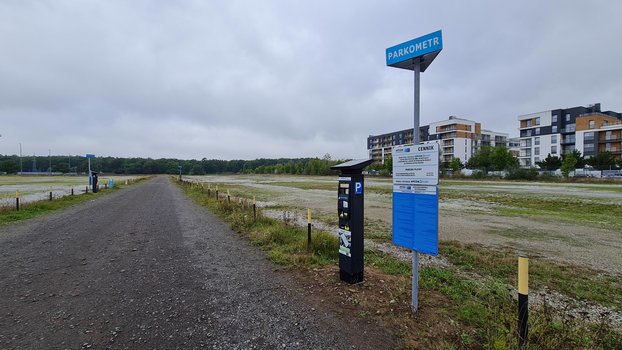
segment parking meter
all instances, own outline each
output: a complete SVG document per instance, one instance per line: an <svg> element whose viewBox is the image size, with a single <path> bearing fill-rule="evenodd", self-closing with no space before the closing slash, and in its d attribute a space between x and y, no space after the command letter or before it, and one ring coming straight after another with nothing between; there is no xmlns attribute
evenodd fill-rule
<svg viewBox="0 0 622 350"><path fill-rule="evenodd" d="M97 193L98 191L98 179L97 172L92 171L91 173L92 183L92 191L93 193Z"/></svg>
<svg viewBox="0 0 622 350"><path fill-rule="evenodd" d="M371 159L354 160L331 167L331 169L339 170L338 197L337 211L339 222L339 257L340 279L351 284L362 282L364 278L364 184L362 170L373 162L372 158Z"/></svg>

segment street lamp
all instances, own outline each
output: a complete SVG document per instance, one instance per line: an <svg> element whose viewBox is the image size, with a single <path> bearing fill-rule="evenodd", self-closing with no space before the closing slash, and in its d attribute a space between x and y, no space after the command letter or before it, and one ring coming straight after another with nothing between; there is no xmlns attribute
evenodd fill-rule
<svg viewBox="0 0 622 350"><path fill-rule="evenodd" d="M179 170L179 181L183 180L182 179L182 166L180 165L178 166Z"/></svg>

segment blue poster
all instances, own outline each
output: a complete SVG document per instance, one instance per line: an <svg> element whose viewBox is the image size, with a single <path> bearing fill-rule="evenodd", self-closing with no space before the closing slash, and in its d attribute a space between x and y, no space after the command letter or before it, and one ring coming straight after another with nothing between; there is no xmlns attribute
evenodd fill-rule
<svg viewBox="0 0 622 350"><path fill-rule="evenodd" d="M393 243L397 245L423 253L435 256L438 255L438 192L436 189L435 194L411 193L393 192Z"/></svg>

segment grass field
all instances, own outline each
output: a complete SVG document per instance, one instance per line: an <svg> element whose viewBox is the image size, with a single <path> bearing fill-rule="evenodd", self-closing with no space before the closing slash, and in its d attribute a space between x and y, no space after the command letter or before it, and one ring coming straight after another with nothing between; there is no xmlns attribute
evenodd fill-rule
<svg viewBox="0 0 622 350"><path fill-rule="evenodd" d="M49 196L49 192L52 192L54 197L61 197L70 194L73 187L75 194L80 194L84 192L85 188L88 184L88 177L84 176L0 176L0 206L13 205L15 200L16 192L19 192L20 200L23 204L45 199ZM139 176L99 176L99 183L102 187L111 177L115 184L123 184L127 180L137 179Z"/></svg>
<svg viewBox="0 0 622 350"><path fill-rule="evenodd" d="M519 254L530 255L530 290L533 314L531 339L534 349L582 348L615 348L622 343L622 260L619 253L622 246L622 193L619 185L454 181L441 182L440 256L422 261L421 278L422 314L429 318L427 326L408 312L410 264L408 252L391 244L391 181L384 179L367 179L366 184L366 264L377 281L392 281L395 285L383 291L393 298L387 301L384 294L361 287L353 302L359 316L395 325L401 324L416 328L437 327L447 333L426 332L415 336L406 331L402 336L407 347L430 343L439 348L515 348L516 260ZM275 176L217 176L195 177L190 180L245 198L256 197L268 221L257 227L234 208L223 208L212 203L212 210L219 212L242 232L250 232L250 239L268 252L276 263L310 269L321 286L328 278L315 270L336 265L336 237L333 243L336 209L336 177ZM306 208L313 208L315 227L324 230L328 236L322 236L322 246L329 250L309 254L304 248ZM204 192L191 192L195 198L204 198ZM283 226L291 233L282 237ZM442 323L453 319L451 326Z"/></svg>

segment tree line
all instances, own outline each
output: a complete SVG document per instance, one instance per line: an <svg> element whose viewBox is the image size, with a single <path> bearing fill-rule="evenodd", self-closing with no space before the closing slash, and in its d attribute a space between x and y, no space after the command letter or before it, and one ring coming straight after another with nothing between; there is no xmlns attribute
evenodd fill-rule
<svg viewBox="0 0 622 350"><path fill-rule="evenodd" d="M274 159L264 158L252 160L222 160L216 159L186 160L170 158L163 158L159 159L145 158L99 157L91 159L91 170L99 172L114 174L179 174L179 165L183 175L198 175L227 173L231 174L244 173L281 174L321 175L336 174L330 167L341 162L333 160L328 154L321 158L282 158ZM39 156L37 157L23 157L21 165L22 172L46 172L75 173L81 174L88 172L88 161L85 157L77 156ZM11 155L0 155L0 172L11 174L20 172L20 161L19 156Z"/></svg>

